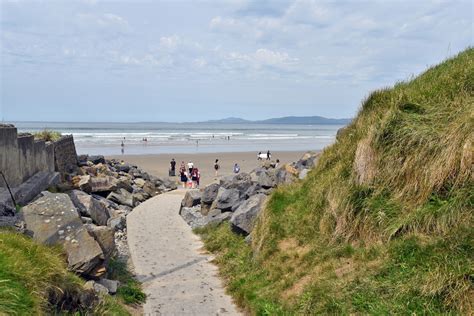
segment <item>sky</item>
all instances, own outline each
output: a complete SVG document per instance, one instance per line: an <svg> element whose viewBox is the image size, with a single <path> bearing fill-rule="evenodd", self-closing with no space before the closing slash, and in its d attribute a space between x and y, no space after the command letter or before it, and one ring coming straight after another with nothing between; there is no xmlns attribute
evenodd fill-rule
<svg viewBox="0 0 474 316"><path fill-rule="evenodd" d="M0 118L9 121L77 121L84 122L195 121L233 117L256 119L285 116L318 116L346 118L355 116L362 102L370 92L409 78L474 44L473 1L388 0L384 1L244 0L222 1L146 1L142 0L126 1L14 1L0 0Z"/></svg>

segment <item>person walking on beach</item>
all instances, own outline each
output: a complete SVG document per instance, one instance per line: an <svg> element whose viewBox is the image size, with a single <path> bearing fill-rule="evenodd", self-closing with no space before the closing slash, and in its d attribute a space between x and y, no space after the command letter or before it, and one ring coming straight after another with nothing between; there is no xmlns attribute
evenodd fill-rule
<svg viewBox="0 0 474 316"><path fill-rule="evenodd" d="M170 171L169 176L175 176L176 162L174 158L172 158L172 160L170 162Z"/></svg>
<svg viewBox="0 0 474 316"><path fill-rule="evenodd" d="M271 160L271 154L269 150L267 152L267 158L265 159L270 160Z"/></svg>
<svg viewBox="0 0 474 316"><path fill-rule="evenodd" d="M193 185L192 183L192 188L197 188L199 185L199 171L197 167L194 167L191 174L191 178Z"/></svg>
<svg viewBox="0 0 474 316"><path fill-rule="evenodd" d="M240 165L239 167L238 163L235 163L233 168L233 172L236 174L238 174L240 171Z"/></svg>
<svg viewBox="0 0 474 316"><path fill-rule="evenodd" d="M183 164L183 168L180 168L180 180L182 183L183 188L186 188L186 184L188 180L187 173L186 175L186 170L184 166L184 162Z"/></svg>
<svg viewBox="0 0 474 316"><path fill-rule="evenodd" d="M219 159L216 159L214 164L215 176L216 177L218 177L218 171L220 168L219 163Z"/></svg>

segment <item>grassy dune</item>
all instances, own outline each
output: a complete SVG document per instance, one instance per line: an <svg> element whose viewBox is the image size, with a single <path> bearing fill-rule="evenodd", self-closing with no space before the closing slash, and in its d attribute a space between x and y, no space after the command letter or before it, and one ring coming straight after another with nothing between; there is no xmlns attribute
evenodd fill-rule
<svg viewBox="0 0 474 316"><path fill-rule="evenodd" d="M385 314L389 313L406 314L474 314L474 223L473 219L474 201L473 153L474 129L474 49L467 50L407 82L400 82L393 87L373 92L363 103L358 115L339 137L335 144L325 149L316 168L312 170L304 181L279 189L273 194L254 231L252 247L247 246L241 237L235 236L226 225L202 231L207 248L216 253L220 270L237 302L253 314L319 314L336 313Z"/></svg>
<svg viewBox="0 0 474 316"><path fill-rule="evenodd" d="M0 315L44 315L70 313L105 315L130 315L114 298L108 297L92 311L90 306L77 306L71 301L83 292L83 280L66 269L65 259L61 248L44 246L23 235L7 230L1 229L0 234Z"/></svg>

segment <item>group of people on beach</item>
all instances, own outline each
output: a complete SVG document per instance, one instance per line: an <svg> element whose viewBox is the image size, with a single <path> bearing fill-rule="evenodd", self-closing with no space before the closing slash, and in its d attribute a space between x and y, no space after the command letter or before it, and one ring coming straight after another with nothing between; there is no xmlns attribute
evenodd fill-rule
<svg viewBox="0 0 474 316"><path fill-rule="evenodd" d="M186 164L182 160L178 171L181 183L183 188L199 188L201 175L200 170L194 164L191 160ZM177 162L173 157L170 162L169 174L170 178L176 176L176 170ZM257 155L257 160L271 160L271 155L270 151L266 151L268 152L263 154L260 151ZM220 166L219 159L215 159L214 165L215 177L217 179L219 175ZM238 163L235 163L232 170L234 174L240 173L240 167ZM277 158L275 166L276 168L280 162Z"/></svg>
<svg viewBox="0 0 474 316"><path fill-rule="evenodd" d="M182 161L178 170L181 184L183 188L199 188L200 182L201 174L199 170L191 160L186 164ZM170 162L169 176L176 177L176 168L177 162L173 157ZM219 175L220 166L219 159L215 159L214 166L216 180ZM240 171L240 166L236 162L233 167L233 172L237 175Z"/></svg>
<svg viewBox="0 0 474 316"><path fill-rule="evenodd" d="M201 175L199 169L194 165L192 161L188 161L187 166L183 160L180 165L179 172L180 180L182 183L183 188L199 188L200 180ZM174 157L170 162L169 176L176 176L176 162Z"/></svg>

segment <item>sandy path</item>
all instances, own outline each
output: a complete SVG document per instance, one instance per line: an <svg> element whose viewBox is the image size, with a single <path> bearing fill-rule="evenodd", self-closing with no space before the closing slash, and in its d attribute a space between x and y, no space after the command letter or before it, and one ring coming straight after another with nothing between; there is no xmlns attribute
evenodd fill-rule
<svg viewBox="0 0 474 316"><path fill-rule="evenodd" d="M145 315L239 315L229 296L225 294L222 284L217 275L217 267L210 263L211 256L200 251L203 245L200 240L178 214L181 201L186 191L178 190L157 196L139 205L127 218L128 242L135 271L143 285L147 298L144 308Z"/></svg>

